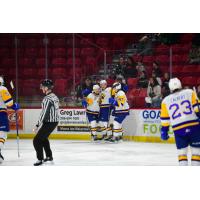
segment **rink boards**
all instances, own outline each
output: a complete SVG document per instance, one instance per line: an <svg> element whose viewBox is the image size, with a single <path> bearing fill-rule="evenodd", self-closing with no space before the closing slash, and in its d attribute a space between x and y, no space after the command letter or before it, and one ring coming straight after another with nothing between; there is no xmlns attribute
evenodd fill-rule
<svg viewBox="0 0 200 200"><path fill-rule="evenodd" d="M130 114L125 120L123 125L124 133L124 139L129 140L145 142L161 142L160 137L160 110L156 109L131 109ZM83 109L75 108L71 109L67 109L63 108L64 109L60 109L60 121L58 127L54 131L51 136L51 138L58 139L67 139L90 140L90 132L88 126L88 122L86 118L85 110ZM19 111L18 118L19 123L20 131L19 129L20 138L33 138L35 134L33 133L33 129L38 119L39 115L41 111L40 109L24 109ZM11 130L9 134L9 138L16 138L15 121L15 117L14 113L10 112L9 114L9 118L11 126ZM172 131L170 131L170 139L166 142L170 143L174 143L174 137ZM113 117L111 117L111 124L113 120Z"/></svg>

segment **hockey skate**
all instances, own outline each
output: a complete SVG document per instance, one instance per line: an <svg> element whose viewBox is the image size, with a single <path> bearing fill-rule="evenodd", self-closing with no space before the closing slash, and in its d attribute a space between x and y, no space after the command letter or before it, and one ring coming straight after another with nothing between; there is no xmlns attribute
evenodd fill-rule
<svg viewBox="0 0 200 200"><path fill-rule="evenodd" d="M36 166L39 166L43 164L45 162L42 160L38 160L32 165Z"/></svg>
<svg viewBox="0 0 200 200"><path fill-rule="evenodd" d="M108 140L106 140L112 143L114 143L118 141L117 139L118 138L113 136Z"/></svg>
<svg viewBox="0 0 200 200"><path fill-rule="evenodd" d="M114 136L110 135L107 135L104 139L104 141L108 141Z"/></svg>
<svg viewBox="0 0 200 200"><path fill-rule="evenodd" d="M53 159L53 157L46 157L44 160L44 164L47 165L53 165L54 164Z"/></svg>
<svg viewBox="0 0 200 200"><path fill-rule="evenodd" d="M105 139L107 135L103 135L99 138L97 139L101 141Z"/></svg>
<svg viewBox="0 0 200 200"><path fill-rule="evenodd" d="M46 157L44 160L44 162L52 162L53 161L53 157Z"/></svg>
<svg viewBox="0 0 200 200"><path fill-rule="evenodd" d="M1 149L0 151L0 165L4 160L4 158L1 153Z"/></svg>
<svg viewBox="0 0 200 200"><path fill-rule="evenodd" d="M120 142L123 141L123 136L118 136L117 138L116 136L116 141Z"/></svg>
<svg viewBox="0 0 200 200"><path fill-rule="evenodd" d="M96 136L98 135L91 135L92 141L98 141L100 139Z"/></svg>

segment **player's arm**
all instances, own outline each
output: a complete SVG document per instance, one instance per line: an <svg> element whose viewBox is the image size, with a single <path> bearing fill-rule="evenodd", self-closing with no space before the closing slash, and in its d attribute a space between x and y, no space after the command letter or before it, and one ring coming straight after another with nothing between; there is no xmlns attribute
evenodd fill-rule
<svg viewBox="0 0 200 200"><path fill-rule="evenodd" d="M11 95L7 89L7 88L4 87L1 91L2 100L3 100L7 107L13 109L14 110L18 110L19 109L19 105L18 104L13 102L13 99Z"/></svg>
<svg viewBox="0 0 200 200"><path fill-rule="evenodd" d="M91 95L88 95L86 99L86 101L88 105L92 105L94 102L94 100Z"/></svg>
<svg viewBox="0 0 200 200"><path fill-rule="evenodd" d="M192 96L192 104L194 111L198 117L199 119L200 117L200 101L197 96L196 94L197 93L193 91Z"/></svg>
<svg viewBox="0 0 200 200"><path fill-rule="evenodd" d="M163 140L167 140L169 137L168 133L170 124L170 116L169 116L166 104L163 102L162 101L161 108L161 113L160 117L161 121L161 139Z"/></svg>

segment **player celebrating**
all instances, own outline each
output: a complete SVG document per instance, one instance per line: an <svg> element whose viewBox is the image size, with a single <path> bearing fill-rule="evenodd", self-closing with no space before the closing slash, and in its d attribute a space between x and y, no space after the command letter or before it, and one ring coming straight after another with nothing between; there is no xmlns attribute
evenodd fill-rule
<svg viewBox="0 0 200 200"><path fill-rule="evenodd" d="M33 140L33 144L36 151L38 161L34 164L34 166L38 166L43 164L43 162L53 161L52 150L51 152L50 144L48 138L50 134L51 134L58 124L59 118L59 100L57 96L53 93L52 94L53 84L52 80L46 79L41 83L40 87L45 96L42 102L42 110L37 124L35 129L36 135ZM43 150L43 148L46 154L46 158L44 160Z"/></svg>
<svg viewBox="0 0 200 200"><path fill-rule="evenodd" d="M106 80L101 80L100 83L101 90L100 99L100 110L99 119L99 123L101 127L102 138L100 139L110 139L108 138L112 137L111 126L110 128L108 124L109 122L111 111L111 106L109 102L109 98L111 98L112 87L107 87L107 83ZM106 134L109 137L105 138Z"/></svg>
<svg viewBox="0 0 200 200"><path fill-rule="evenodd" d="M164 98L161 105L161 126L162 124L161 133L161 140L168 140L169 137L168 132L170 123L175 135L176 146L178 150L178 155L179 165L188 165L188 160L187 156L188 152L188 146L190 146L192 151L191 164L194 165L200 165L200 130L199 119L200 115L199 104L197 100L197 97L194 91L190 89L183 89L180 81L177 77L169 80L169 87L172 94Z"/></svg>
<svg viewBox="0 0 200 200"><path fill-rule="evenodd" d="M114 108L112 115L114 116L113 127L113 136L109 141L113 142L121 140L123 135L122 124L122 123L124 120L129 114L129 106L127 100L127 98L124 91L121 90L121 84L119 83L114 83L113 86L113 91L114 99L112 96L109 100L109 102Z"/></svg>
<svg viewBox="0 0 200 200"><path fill-rule="evenodd" d="M7 108L10 108L16 111L19 109L19 105L17 103L13 103L13 100L10 94L5 86L2 85L4 85L4 81L3 77L0 77L0 163L2 163L4 159L4 158L1 153L1 151L5 142L7 138L7 132L9 132L9 123L7 111Z"/></svg>
<svg viewBox="0 0 200 200"><path fill-rule="evenodd" d="M95 85L94 84L92 93L89 94L82 102L83 107L87 108L86 112L89 123L90 123L91 135L94 141L98 140L97 133L96 134L97 129L97 125L98 121L100 107L99 107L100 89L99 85Z"/></svg>

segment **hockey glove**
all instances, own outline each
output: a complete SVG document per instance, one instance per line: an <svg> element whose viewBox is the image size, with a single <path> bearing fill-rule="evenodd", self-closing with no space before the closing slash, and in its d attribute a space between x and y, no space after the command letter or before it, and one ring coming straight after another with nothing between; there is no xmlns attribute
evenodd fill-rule
<svg viewBox="0 0 200 200"><path fill-rule="evenodd" d="M124 85L122 89L125 93L127 93L129 88L128 89L128 85Z"/></svg>
<svg viewBox="0 0 200 200"><path fill-rule="evenodd" d="M82 105L85 109L87 107L87 103L86 100L82 100Z"/></svg>
<svg viewBox="0 0 200 200"><path fill-rule="evenodd" d="M18 103L14 103L10 108L16 111L20 109L20 107Z"/></svg>
<svg viewBox="0 0 200 200"><path fill-rule="evenodd" d="M109 98L109 104L111 104L113 106L117 106L118 105L117 101L113 98Z"/></svg>
<svg viewBox="0 0 200 200"><path fill-rule="evenodd" d="M169 132L169 127L162 127L161 130L161 139L164 140L168 140L169 139L168 130Z"/></svg>

